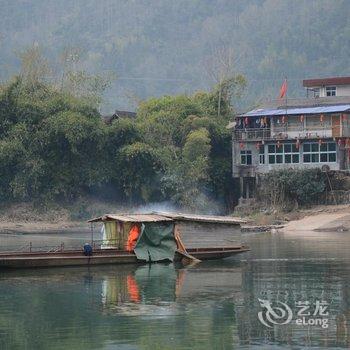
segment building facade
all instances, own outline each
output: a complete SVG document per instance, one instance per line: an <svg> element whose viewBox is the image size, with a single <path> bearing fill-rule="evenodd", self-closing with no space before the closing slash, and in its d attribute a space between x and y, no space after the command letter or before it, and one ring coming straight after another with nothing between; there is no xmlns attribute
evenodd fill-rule
<svg viewBox="0 0 350 350"><path fill-rule="evenodd" d="M350 77L335 77L333 78L311 79L303 80L303 86L306 88L307 96L312 96L316 98L321 97L333 97L337 96L339 97L346 96L350 96Z"/></svg>
<svg viewBox="0 0 350 350"><path fill-rule="evenodd" d="M336 93L342 91L342 96L321 96L321 88L327 91L327 85L317 85L321 79L314 79L302 82L307 89L308 98L302 99L281 100L264 104L259 108L236 116L235 121L230 125L232 129L232 169L233 177L240 180L241 190L241 197L246 199L254 197L255 183L259 177L273 170L295 168L301 169L314 168L319 168L325 171L332 170L345 170L350 169L350 90L340 90L334 79L341 78L330 78L331 86L335 88ZM310 95L310 88L315 89L319 87L320 95Z"/></svg>

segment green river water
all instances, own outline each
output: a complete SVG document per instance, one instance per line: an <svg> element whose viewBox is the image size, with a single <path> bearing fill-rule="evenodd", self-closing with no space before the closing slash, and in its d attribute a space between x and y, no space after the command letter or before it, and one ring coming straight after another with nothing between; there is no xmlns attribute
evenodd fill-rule
<svg viewBox="0 0 350 350"><path fill-rule="evenodd" d="M0 271L0 349L168 349L261 349L348 348L350 344L350 233L301 233L284 233L244 234L243 239L251 248L251 252L240 255L233 259L200 263L194 266L184 267L165 264L44 269L15 271ZM66 244L83 242L88 239L80 235L70 236L46 235L11 235L0 235L0 247L19 246L30 241L50 244L64 240ZM277 316L282 315L286 304L290 312L280 318L262 314L263 323L258 317L264 310L258 299L271 302ZM306 317L307 322L317 322L317 318L325 320L327 327L317 324L297 324L300 311L312 314ZM324 305L322 310L316 310L320 303ZM302 305L309 305L306 310L302 311Z"/></svg>

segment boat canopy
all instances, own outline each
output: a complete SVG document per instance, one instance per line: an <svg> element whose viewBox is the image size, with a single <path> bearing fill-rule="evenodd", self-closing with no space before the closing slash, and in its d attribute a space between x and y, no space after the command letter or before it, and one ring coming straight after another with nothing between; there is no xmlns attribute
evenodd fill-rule
<svg viewBox="0 0 350 350"><path fill-rule="evenodd" d="M173 219L175 221L189 221L196 222L225 224L229 224L240 225L246 223L246 221L240 218L227 216L223 216L203 215L190 214L180 213L166 213L158 212L157 214L165 216L165 217Z"/></svg>
<svg viewBox="0 0 350 350"><path fill-rule="evenodd" d="M227 224L240 225L246 223L246 221L240 218L227 216L200 215L192 214L178 213L158 212L155 212L147 214L106 214L102 216L95 218L88 221L90 223L96 222L115 221L134 223L158 222L175 221L188 221L208 223L220 223Z"/></svg>
<svg viewBox="0 0 350 350"><path fill-rule="evenodd" d="M172 219L167 217L151 213L152 214L106 214L102 216L87 221L91 223L95 222L114 221L118 221L126 223L127 222L139 223L148 222L156 222L173 221Z"/></svg>
<svg viewBox="0 0 350 350"><path fill-rule="evenodd" d="M102 229L103 235L103 248L116 248L130 252L134 252L139 260L150 261L173 260L177 250L187 254L186 248L208 248L232 246L232 244L239 245L240 231L240 225L246 222L239 218L224 216L213 216L189 214L160 212L155 212L147 214L108 214L89 220L90 223L102 222L104 224Z"/></svg>

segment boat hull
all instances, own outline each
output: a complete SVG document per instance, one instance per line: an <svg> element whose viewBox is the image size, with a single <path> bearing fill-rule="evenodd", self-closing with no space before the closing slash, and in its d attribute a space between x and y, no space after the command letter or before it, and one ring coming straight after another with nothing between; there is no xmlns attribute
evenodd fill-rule
<svg viewBox="0 0 350 350"><path fill-rule="evenodd" d="M146 261L138 260L135 254L124 251L112 249L101 250L95 251L92 256L85 256L82 251L71 251L48 253L14 253L0 254L0 268L27 268L50 267L75 266L83 266L117 264L144 264ZM245 246L237 246L239 247L211 248L205 248L187 249L188 253L200 260L209 260L226 258L249 250L249 248ZM179 261L184 257L179 254L175 254L175 261Z"/></svg>

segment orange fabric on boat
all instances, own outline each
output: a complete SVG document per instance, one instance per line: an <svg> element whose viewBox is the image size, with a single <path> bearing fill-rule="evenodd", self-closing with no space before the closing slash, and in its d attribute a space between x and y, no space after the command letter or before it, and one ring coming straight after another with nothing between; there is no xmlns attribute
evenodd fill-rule
<svg viewBox="0 0 350 350"><path fill-rule="evenodd" d="M136 281L132 275L128 275L127 278L127 287L130 300L134 302L140 302L140 295L138 286Z"/></svg>
<svg viewBox="0 0 350 350"><path fill-rule="evenodd" d="M126 246L126 250L130 252L132 252L134 249L136 245L136 243L140 234L140 227L137 225L133 225L130 230Z"/></svg>

